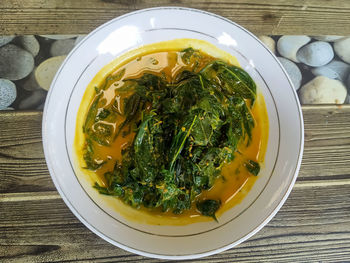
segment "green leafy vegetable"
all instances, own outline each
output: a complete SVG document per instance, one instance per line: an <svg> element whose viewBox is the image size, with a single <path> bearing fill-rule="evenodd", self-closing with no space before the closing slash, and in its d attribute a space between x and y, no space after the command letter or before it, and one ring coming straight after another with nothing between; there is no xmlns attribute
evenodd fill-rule
<svg viewBox="0 0 350 263"><path fill-rule="evenodd" d="M259 163L255 162L256 161L249 160L249 161L245 163L245 166L249 172L255 176L257 176L260 171L260 167Z"/></svg>
<svg viewBox="0 0 350 263"><path fill-rule="evenodd" d="M85 122L83 126L83 132L86 133L89 126L90 127L94 122L95 124L95 120L98 109L98 104L102 95L103 94L99 94L95 99L90 107L86 117Z"/></svg>
<svg viewBox="0 0 350 263"><path fill-rule="evenodd" d="M110 114L110 111L107 109L103 108L98 114L97 116L99 120L103 120L107 118Z"/></svg>
<svg viewBox="0 0 350 263"><path fill-rule="evenodd" d="M92 142L90 139L86 139L86 145L85 145L83 157L86 164L86 169L92 170L94 171L101 167L104 163L102 160L102 162L98 162L93 158L94 150Z"/></svg>
<svg viewBox="0 0 350 263"><path fill-rule="evenodd" d="M220 61L213 61L199 71L183 71L176 75L171 83L167 82L163 74L144 73L140 78L122 79L124 84L116 91L133 93L120 102L114 101L109 108L98 109L101 93L93 102L87 115L83 130L87 135L84 158L88 169L97 170L103 163L94 160L93 142L107 146L119 136L127 134L132 129L135 133L134 142L122 151L122 162L116 162L113 170L105 173L106 187L95 184L95 188L102 194L115 196L134 207L157 208L179 214L190 208L193 201L197 201L196 206L201 214L216 219L215 213L222 206L219 200L208 200L200 201L196 199L201 192L212 187L219 176L223 165L233 160L240 142L249 144L255 123L250 110L256 98L256 85L249 75L242 69ZM180 52L180 56L184 64L192 64L200 57L200 53L191 47ZM260 168L259 163L248 161L245 166L251 174L258 175ZM123 115L123 121L114 127L104 122L117 114ZM125 73L121 72L113 77L121 79Z"/></svg>
<svg viewBox="0 0 350 263"><path fill-rule="evenodd" d="M200 211L202 215L208 216L214 218L217 222L217 219L215 215L216 211L220 208L221 202L216 200L206 199L208 200L200 201L202 202L197 202L196 206L199 211Z"/></svg>

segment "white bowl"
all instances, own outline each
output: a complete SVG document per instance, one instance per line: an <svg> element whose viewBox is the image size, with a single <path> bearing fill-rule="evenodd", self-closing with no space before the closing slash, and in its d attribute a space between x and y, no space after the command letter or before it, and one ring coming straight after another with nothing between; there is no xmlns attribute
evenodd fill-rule
<svg viewBox="0 0 350 263"><path fill-rule="evenodd" d="M240 26L222 17L199 10L175 7L161 7L137 11L121 16L99 27L80 42L67 57L56 75L47 97L43 119L43 140L45 156L50 173L56 187L68 207L90 230L109 242L128 251L145 256L167 259L191 259L211 255L233 247L255 234L275 215L287 198L295 182L300 166L303 148L303 125L301 109L296 93L288 76L275 56L252 34ZM115 58L129 50L148 44L178 38L191 38L204 40L237 57L242 67L253 77L265 99L269 120L269 136L264 165L257 181L242 202L220 216L219 223L213 221L181 226L159 226L130 222L106 205L84 180L76 177L77 169L74 163L73 145L77 112L86 87L99 70Z"/></svg>

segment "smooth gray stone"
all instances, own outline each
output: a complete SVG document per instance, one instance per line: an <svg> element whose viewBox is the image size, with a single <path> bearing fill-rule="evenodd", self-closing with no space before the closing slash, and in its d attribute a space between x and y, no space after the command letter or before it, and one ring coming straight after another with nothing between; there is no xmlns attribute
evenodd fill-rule
<svg viewBox="0 0 350 263"><path fill-rule="evenodd" d="M337 79L343 82L345 82L348 75L349 75L350 71L350 65L347 64L341 61L335 60L334 60L325 66L313 68L311 71L314 75L319 76L325 76L332 79Z"/></svg>
<svg viewBox="0 0 350 263"><path fill-rule="evenodd" d="M311 38L307 36L303 35L286 35L281 37L280 37L277 43L277 49L281 56L282 56L295 62L299 62L296 56L298 50L303 46L310 42Z"/></svg>
<svg viewBox="0 0 350 263"><path fill-rule="evenodd" d="M333 58L334 57L334 53L332 47L328 42L317 41L309 44L301 48L297 53L297 59L301 62L309 66L318 67L325 65L330 62Z"/></svg>
<svg viewBox="0 0 350 263"><path fill-rule="evenodd" d="M74 44L75 46L84 39L87 35L79 35L76 39Z"/></svg>
<svg viewBox="0 0 350 263"><path fill-rule="evenodd" d="M15 84L11 81L6 79L0 79L0 110L3 110L7 108L13 103L17 96L17 92Z"/></svg>
<svg viewBox="0 0 350 263"><path fill-rule="evenodd" d="M327 35L323 36L311 36L315 39L321 41L329 42L333 42L338 40L344 37L345 36L330 35Z"/></svg>
<svg viewBox="0 0 350 263"><path fill-rule="evenodd" d="M282 57L278 57L279 60L287 72L293 84L295 89L297 90L301 87L300 86L302 79L302 75L300 70L297 65L293 62L287 59Z"/></svg>
<svg viewBox="0 0 350 263"><path fill-rule="evenodd" d="M43 110L45 106L45 102L42 103L38 106L35 108L38 110Z"/></svg>
<svg viewBox="0 0 350 263"><path fill-rule="evenodd" d="M32 72L31 72L29 76L28 76L23 80L23 84L20 86L24 87L22 88L28 91L33 91L41 88L37 82L36 80L35 73L36 68L34 68Z"/></svg>
<svg viewBox="0 0 350 263"><path fill-rule="evenodd" d="M24 35L26 36L22 36L18 37L18 41L21 46L26 50L30 52L34 57L37 56L40 50L40 45L37 39L32 35Z"/></svg>
<svg viewBox="0 0 350 263"><path fill-rule="evenodd" d="M348 94L346 99L344 103L345 104L350 104L350 95Z"/></svg>
<svg viewBox="0 0 350 263"><path fill-rule="evenodd" d="M350 73L347 80L347 85L348 99L350 98ZM350 103L350 101L346 102L349 103Z"/></svg>
<svg viewBox="0 0 350 263"><path fill-rule="evenodd" d="M22 110L29 109L34 109L40 104L44 102L46 97L47 92L41 89L37 90L35 90L31 95L24 99L20 102L18 108Z"/></svg>
<svg viewBox="0 0 350 263"><path fill-rule="evenodd" d="M60 40L57 40L51 44L50 53L53 57L57 56L66 55L73 49L75 43L75 39L64 39Z"/></svg>
<svg viewBox="0 0 350 263"><path fill-rule="evenodd" d="M0 48L0 77L11 80L17 80L22 79L29 75L32 70L33 70L34 66L34 59L32 54L27 51L20 48L12 44L8 44Z"/></svg>
<svg viewBox="0 0 350 263"><path fill-rule="evenodd" d="M5 45L12 41L14 38L14 36L0 36L0 47Z"/></svg>

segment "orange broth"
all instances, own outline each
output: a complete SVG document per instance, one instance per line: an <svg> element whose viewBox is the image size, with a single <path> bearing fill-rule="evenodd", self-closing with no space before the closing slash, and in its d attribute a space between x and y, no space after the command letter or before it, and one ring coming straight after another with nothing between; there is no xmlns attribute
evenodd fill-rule
<svg viewBox="0 0 350 263"><path fill-rule="evenodd" d="M217 212L218 216L241 201L253 185L259 175L255 176L251 175L243 165L249 159L263 164L267 144L268 126L268 121L266 109L263 96L258 94L257 99L251 111L256 124L252 132L252 140L247 148L244 142L239 145L238 149L241 154L236 154L233 161L224 165L220 175L216 180L215 184L208 190L203 191L198 195L194 201L209 199L221 200L222 206ZM107 85L99 102L98 108L103 108L113 103L117 99L119 105L124 99L132 94L132 92L127 92L119 93L118 88L122 87L124 79L141 77L145 73L164 74L170 83L177 74L185 69L198 72L202 68L208 63L216 59L215 58L201 51L201 59L193 60L187 65L183 63L179 55L179 50L157 51L152 51L130 60L121 66L119 66L109 75L110 77L117 76L120 72L126 70L121 79L117 80L105 80L105 85ZM95 171L100 185L105 186L104 172L113 171L114 165L117 160L121 163L122 159L121 151L128 145L131 145L134 137L136 133L132 132L125 137L119 136L108 146L103 146L95 142L94 145L95 152L94 157L96 162L105 162L105 164ZM158 209L152 210L141 207L142 212L153 214L159 218L173 217L180 218L190 218L203 217L192 203L192 208L179 215L175 215L171 212L162 212ZM124 119L123 115L118 115L117 119L112 122L106 121L106 124L113 125L115 133L118 126ZM82 159L82 150L77 149L78 158ZM97 95L90 102L90 108ZM122 131L131 128L125 126Z"/></svg>

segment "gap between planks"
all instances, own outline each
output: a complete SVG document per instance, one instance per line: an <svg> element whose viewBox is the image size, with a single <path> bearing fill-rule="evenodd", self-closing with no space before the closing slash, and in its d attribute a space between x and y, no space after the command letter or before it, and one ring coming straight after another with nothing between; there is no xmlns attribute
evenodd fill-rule
<svg viewBox="0 0 350 263"><path fill-rule="evenodd" d="M43 200L58 199L62 199L58 192L54 191L46 191L44 192L34 192L12 193L0 193L0 202L12 202L33 201ZM293 187L294 188L303 188L324 187L335 186L350 185L350 179L341 179L339 180L326 180L304 181L297 181Z"/></svg>

